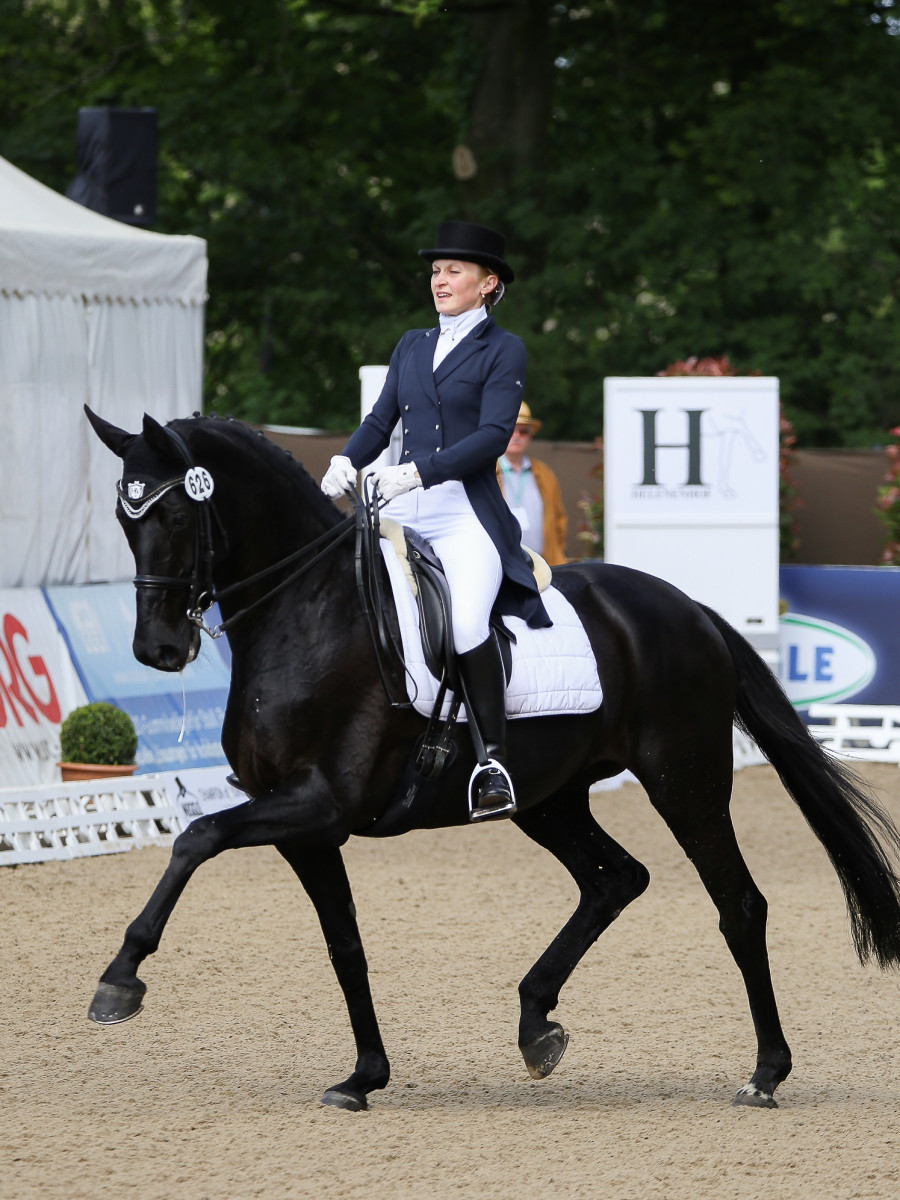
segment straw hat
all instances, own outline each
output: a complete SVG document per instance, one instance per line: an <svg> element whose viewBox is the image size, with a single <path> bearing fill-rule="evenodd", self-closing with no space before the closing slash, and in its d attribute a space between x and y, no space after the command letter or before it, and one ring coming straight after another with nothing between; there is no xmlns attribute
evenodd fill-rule
<svg viewBox="0 0 900 1200"><path fill-rule="evenodd" d="M522 402L520 408L516 424L526 426L530 428L532 434L536 434L542 426L542 422L532 417L530 407L526 402Z"/></svg>

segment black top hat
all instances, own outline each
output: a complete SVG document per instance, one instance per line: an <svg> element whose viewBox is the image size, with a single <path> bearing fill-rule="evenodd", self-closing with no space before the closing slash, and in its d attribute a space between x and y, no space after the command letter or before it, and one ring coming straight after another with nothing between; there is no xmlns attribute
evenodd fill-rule
<svg viewBox="0 0 900 1200"><path fill-rule="evenodd" d="M477 263L493 270L506 285L515 279L513 270L504 260L506 240L503 235L486 227L461 221L443 221L438 228L436 248L418 250L419 256L431 261L441 258L448 258Z"/></svg>

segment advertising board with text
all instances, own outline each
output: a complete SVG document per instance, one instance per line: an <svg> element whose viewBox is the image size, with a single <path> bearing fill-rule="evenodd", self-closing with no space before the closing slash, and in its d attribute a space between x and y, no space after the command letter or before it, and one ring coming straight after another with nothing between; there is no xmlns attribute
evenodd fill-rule
<svg viewBox="0 0 900 1200"><path fill-rule="evenodd" d="M778 380L770 377L606 378L604 420L605 560L655 574L723 614L774 666L778 652L779 426Z"/></svg>

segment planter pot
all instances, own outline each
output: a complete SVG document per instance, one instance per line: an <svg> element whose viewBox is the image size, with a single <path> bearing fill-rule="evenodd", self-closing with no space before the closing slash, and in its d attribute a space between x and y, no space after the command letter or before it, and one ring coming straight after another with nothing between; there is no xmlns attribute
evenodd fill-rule
<svg viewBox="0 0 900 1200"><path fill-rule="evenodd" d="M136 764L126 765L117 765L61 762L57 765L61 768L63 782L114 778L132 776L136 770Z"/></svg>

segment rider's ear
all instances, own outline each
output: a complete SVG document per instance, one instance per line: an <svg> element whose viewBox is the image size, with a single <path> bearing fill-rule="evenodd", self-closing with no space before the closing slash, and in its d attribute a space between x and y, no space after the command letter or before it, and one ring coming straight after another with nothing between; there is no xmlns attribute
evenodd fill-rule
<svg viewBox="0 0 900 1200"><path fill-rule="evenodd" d="M96 414L85 404L84 411L92 427L100 440L117 456L124 458L137 435L128 433L112 424Z"/></svg>

